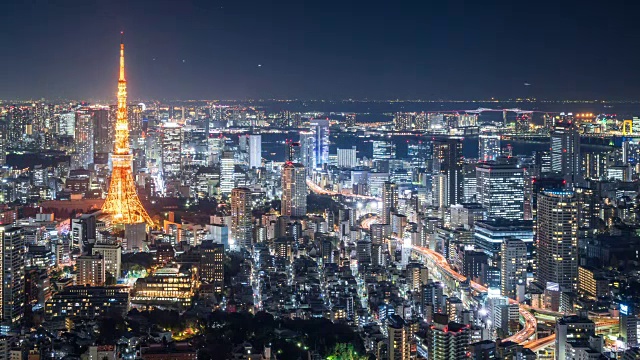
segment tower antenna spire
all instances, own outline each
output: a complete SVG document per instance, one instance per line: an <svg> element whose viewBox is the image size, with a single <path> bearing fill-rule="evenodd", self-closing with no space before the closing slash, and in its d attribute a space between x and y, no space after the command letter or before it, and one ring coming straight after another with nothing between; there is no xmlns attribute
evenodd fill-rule
<svg viewBox="0 0 640 360"><path fill-rule="evenodd" d="M118 83L114 149L112 156L112 171L108 194L102 207L103 213L110 215L113 223L118 224L131 224L146 223L153 227L153 222L144 208L138 197L132 173L132 165L133 157L130 151L127 94L127 83L124 70L124 53L123 32L121 32L120 57L120 74Z"/></svg>

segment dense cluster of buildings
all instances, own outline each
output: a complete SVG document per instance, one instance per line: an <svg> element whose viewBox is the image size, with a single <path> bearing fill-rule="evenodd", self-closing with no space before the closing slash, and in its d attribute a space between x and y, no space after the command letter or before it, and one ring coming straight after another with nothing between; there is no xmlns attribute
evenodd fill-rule
<svg viewBox="0 0 640 360"><path fill-rule="evenodd" d="M401 112L385 123L358 123L358 114L275 111L250 104L208 102L127 104L122 46L118 105L38 102L0 106L0 249L0 333L0 359L74 358L101 359L196 359L199 351L194 342L182 342L204 330L174 331L151 326L145 332L129 330L131 337L104 343L104 335L90 329L106 319L132 317L133 310L209 314L215 311L256 313L264 310L277 319L324 319L347 326L361 338L364 350L377 359L554 358L563 359L638 358L639 304L640 188L638 184L640 148L633 134L640 129L639 119L620 120L610 115L529 112L515 109L487 116L481 110L464 112ZM238 359L277 359L277 348L255 354L236 353ZM517 143L535 144L533 152L517 149ZM309 359L327 355L307 348Z"/></svg>

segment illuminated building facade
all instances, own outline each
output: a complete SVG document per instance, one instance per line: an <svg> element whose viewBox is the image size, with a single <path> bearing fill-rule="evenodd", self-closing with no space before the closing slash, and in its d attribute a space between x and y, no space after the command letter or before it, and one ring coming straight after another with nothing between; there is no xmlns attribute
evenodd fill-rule
<svg viewBox="0 0 640 360"><path fill-rule="evenodd" d="M329 130L329 120L315 119L310 122L312 128L314 132L315 142L315 168L322 168L324 165L329 163L329 149L330 145Z"/></svg>
<svg viewBox="0 0 640 360"><path fill-rule="evenodd" d="M286 162L283 168L282 177L282 187L283 191L282 195L281 210L282 215L302 217L306 215L307 209L307 188L305 170L304 166L298 163Z"/></svg>
<svg viewBox="0 0 640 360"><path fill-rule="evenodd" d="M8 225L0 227L0 236L2 243L2 250L1 254L2 264L2 290L0 304L2 307L0 311L2 318L1 327L2 333L7 333L18 328L24 316L25 308L25 261L26 249L23 228Z"/></svg>
<svg viewBox="0 0 640 360"><path fill-rule="evenodd" d="M234 188L231 193L231 234L236 246L250 249L252 244L252 200L251 191L247 188Z"/></svg>
<svg viewBox="0 0 640 360"><path fill-rule="evenodd" d="M439 191L443 191L446 197L445 206L455 205L462 203L463 195L463 173L462 169L464 160L462 150L462 139L458 138L447 138L445 139L438 139L434 140L433 154L433 175L446 175L446 186L441 186Z"/></svg>
<svg viewBox="0 0 640 360"><path fill-rule="evenodd" d="M118 97L115 139L115 147L111 158L113 167L111 176L111 180L107 197L102 207L103 212L110 215L112 222L118 224L127 224L146 223L152 227L153 222L144 208L138 197L132 173L132 163L133 157L130 152L129 135L129 129L127 105L127 95L124 62L124 45L121 41L120 52L120 66L117 99Z"/></svg>
<svg viewBox="0 0 640 360"><path fill-rule="evenodd" d="M70 286L54 294L45 304L45 319L49 320L57 318L78 317L95 318L115 311L125 316L129 308L129 291L128 287L116 286L100 286L96 287L86 286Z"/></svg>
<svg viewBox="0 0 640 360"><path fill-rule="evenodd" d="M551 171L558 174L564 178L568 185L576 185L582 180L580 140L580 136L573 122L568 120L556 122L554 129L551 133L550 138L551 160Z"/></svg>
<svg viewBox="0 0 640 360"><path fill-rule="evenodd" d="M249 168L260 168L262 165L262 136L259 134L249 134L248 138Z"/></svg>
<svg viewBox="0 0 640 360"><path fill-rule="evenodd" d="M522 220L524 213L524 173L522 168L517 166L514 159L499 158L498 161L494 161L481 163L476 167L476 179L478 202L486 209L488 217L502 218L513 220Z"/></svg>
<svg viewBox="0 0 640 360"><path fill-rule="evenodd" d="M190 306L197 284L194 278L190 273L180 272L179 268L175 267L167 267L157 270L154 274L145 278L141 278L136 281L131 302L138 305L154 306L171 305L181 306L186 308Z"/></svg>
<svg viewBox="0 0 640 360"><path fill-rule="evenodd" d="M572 191L554 190L548 190L539 195L538 200L537 226L538 252L538 279L543 284L549 282L558 283L563 291L571 291L576 288L578 275L578 255L577 251L578 233L578 223L577 218L578 206L575 195Z"/></svg>
<svg viewBox="0 0 640 360"><path fill-rule="evenodd" d="M398 188L396 184L392 182L385 182L383 186L382 197L382 211L381 224L391 224L391 213L397 211L398 201Z"/></svg>
<svg viewBox="0 0 640 360"><path fill-rule="evenodd" d="M75 132L74 143L75 153L72 158L73 160L72 169L76 169L80 168L85 169L89 169L89 165L93 163L94 151L94 141L93 137L94 133L93 124L91 113L88 109L83 108L75 112L76 119L75 122Z"/></svg>
<svg viewBox="0 0 640 360"><path fill-rule="evenodd" d="M201 281L213 284L214 291L219 293L222 292L224 284L224 268L223 264L224 254L224 245L207 241L202 243L200 252L201 254L200 267L199 272Z"/></svg>
<svg viewBox="0 0 640 360"><path fill-rule="evenodd" d="M86 255L78 257L76 261L77 273L77 277L76 284L79 285L100 286L104 285L106 273L105 271L104 260L101 255L97 254L98 255Z"/></svg>
<svg viewBox="0 0 640 360"><path fill-rule="evenodd" d="M499 155L500 157L501 147L501 139L500 135L488 133L483 133L479 135L479 161L487 161L496 160Z"/></svg>
<svg viewBox="0 0 640 360"><path fill-rule="evenodd" d="M505 239L502 244L501 251L501 295L512 298L516 298L517 284L525 284L527 272L527 246L522 240L511 238L513 239Z"/></svg>

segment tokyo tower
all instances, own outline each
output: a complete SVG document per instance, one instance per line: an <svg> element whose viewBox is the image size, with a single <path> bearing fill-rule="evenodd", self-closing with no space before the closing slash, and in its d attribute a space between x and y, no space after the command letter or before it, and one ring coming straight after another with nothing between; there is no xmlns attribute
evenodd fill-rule
<svg viewBox="0 0 640 360"><path fill-rule="evenodd" d="M120 62L117 99L117 117L115 127L115 138L114 151L112 155L112 168L111 180L107 197L102 207L102 212L111 216L113 224L129 224L146 223L153 227L153 222L140 201L137 194L132 174L132 161L133 157L130 152L129 139L129 129L127 107L127 95L124 65L124 44L121 38L120 51Z"/></svg>

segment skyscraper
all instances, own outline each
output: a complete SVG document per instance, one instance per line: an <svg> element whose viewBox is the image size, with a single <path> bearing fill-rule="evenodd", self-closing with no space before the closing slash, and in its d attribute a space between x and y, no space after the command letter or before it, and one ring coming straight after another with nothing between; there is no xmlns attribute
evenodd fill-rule
<svg viewBox="0 0 640 360"><path fill-rule="evenodd" d="M576 287L578 274L578 255L577 250L578 228L577 215L578 205L573 191L557 190L548 190L539 195L538 200L537 223L538 255L538 279L543 285L550 281L559 284L562 291L572 291Z"/></svg>
<svg viewBox="0 0 640 360"><path fill-rule="evenodd" d="M260 168L262 165L262 140L261 135L257 134L248 134L249 140L249 146L248 150L249 154L249 168Z"/></svg>
<svg viewBox="0 0 640 360"><path fill-rule="evenodd" d="M76 261L77 271L77 278L76 285L102 286L105 282L106 276L104 260L100 253L95 255L87 255L79 256Z"/></svg>
<svg viewBox="0 0 640 360"><path fill-rule="evenodd" d="M580 136L574 124L571 120L558 121L550 135L551 161L551 171L562 176L569 186L578 184L582 178L580 140Z"/></svg>
<svg viewBox="0 0 640 360"><path fill-rule="evenodd" d="M351 168L355 167L357 164L357 153L356 146L352 146L351 148L344 148L346 149L339 148L337 149L338 167Z"/></svg>
<svg viewBox="0 0 640 360"><path fill-rule="evenodd" d="M93 121L93 129L94 153L108 153L112 151L115 138L115 117L111 117L108 107L92 107L90 111Z"/></svg>
<svg viewBox="0 0 640 360"><path fill-rule="evenodd" d="M489 133L483 133L479 135L479 161L488 161L495 160L500 155L501 147L501 139L500 135Z"/></svg>
<svg viewBox="0 0 640 360"><path fill-rule="evenodd" d="M310 173L311 170L315 168L316 160L315 147L316 149L316 139L314 133L306 131L302 131L299 133L300 139L300 163L308 170L306 171ZM296 162L295 158L289 161Z"/></svg>
<svg viewBox="0 0 640 360"><path fill-rule="evenodd" d="M224 284L224 268L223 264L224 256L224 244L217 244L210 241L204 241L201 246L200 275L201 280L212 284L215 292L222 292Z"/></svg>
<svg viewBox="0 0 640 360"><path fill-rule="evenodd" d="M0 238L2 242L2 254L0 257L2 260L2 291L0 303L2 307L0 311L2 315L1 329L4 334L18 328L24 316L25 306L25 254L26 252L23 228L6 225L8 226L0 226Z"/></svg>
<svg viewBox="0 0 640 360"><path fill-rule="evenodd" d="M222 195L229 195L234 187L235 183L234 174L235 170L234 157L234 153L229 151L224 151L221 158L220 171L220 191Z"/></svg>
<svg viewBox="0 0 640 360"><path fill-rule="evenodd" d="M298 163L286 162L283 168L282 177L282 190L281 213L282 215L293 216L305 216L307 211L307 194L306 175L304 166Z"/></svg>
<svg viewBox="0 0 640 360"><path fill-rule="evenodd" d="M476 168L476 178L478 202L486 209L488 217L502 218L513 220L523 220L524 210L524 179L523 168L517 166L515 158L497 158L499 160L479 163Z"/></svg>
<svg viewBox="0 0 640 360"><path fill-rule="evenodd" d="M313 119L310 123L315 136L315 168L321 168L329 162L329 148L330 144L329 131L329 120L317 119Z"/></svg>
<svg viewBox="0 0 640 360"><path fill-rule="evenodd" d="M517 284L524 284L526 280L527 252L527 246L522 240L516 239L505 239L502 244L501 251L501 295L512 298L516 297Z"/></svg>
<svg viewBox="0 0 640 360"><path fill-rule="evenodd" d="M382 224L391 224L391 213L396 211L398 204L398 189L396 184L392 182L385 182L383 186L382 197Z"/></svg>
<svg viewBox="0 0 640 360"><path fill-rule="evenodd" d="M136 190L132 174L132 163L133 157L130 152L129 135L129 129L127 105L127 95L124 62L124 45L121 40L120 53L120 63L117 98L118 98L114 151L112 155L112 168L111 180L107 197L102 207L103 212L110 215L113 223L120 224L132 224L145 222L149 225L153 225L153 222L147 213L139 199Z"/></svg>
<svg viewBox="0 0 640 360"><path fill-rule="evenodd" d="M393 141L389 140L373 140L373 160L388 160L396 158L396 145Z"/></svg>
<svg viewBox="0 0 640 360"><path fill-rule="evenodd" d="M182 171L182 126L176 123L164 123L161 130L162 131L161 150L162 173L165 186L169 192L171 190L176 190L179 183Z"/></svg>
<svg viewBox="0 0 640 360"><path fill-rule="evenodd" d="M77 161L74 161L72 168L76 168L89 169L89 164L93 164L94 158L93 120L90 111L85 108L78 110L75 114L76 118L75 123L75 131L74 144L75 154Z"/></svg>
<svg viewBox="0 0 640 360"><path fill-rule="evenodd" d="M251 211L252 207L251 191L247 188L234 188L231 192L231 233L232 237L235 241L236 246L250 249L252 245L252 215Z"/></svg>
<svg viewBox="0 0 640 360"><path fill-rule="evenodd" d="M463 164L462 143L462 139L458 138L447 138L443 139L438 139L434 140L433 175L445 175L447 184L446 189L440 189L445 191L448 202L445 206L455 205L461 203L463 198L463 181L462 168Z"/></svg>

